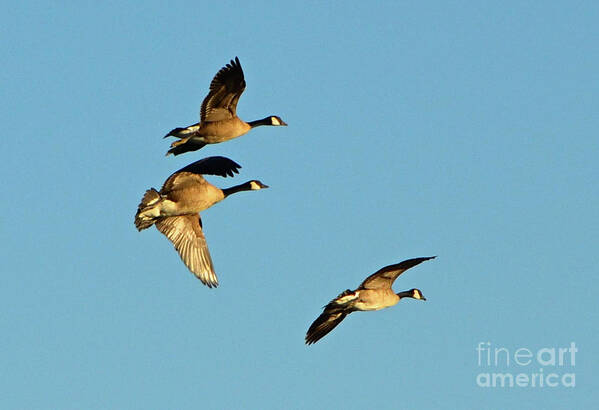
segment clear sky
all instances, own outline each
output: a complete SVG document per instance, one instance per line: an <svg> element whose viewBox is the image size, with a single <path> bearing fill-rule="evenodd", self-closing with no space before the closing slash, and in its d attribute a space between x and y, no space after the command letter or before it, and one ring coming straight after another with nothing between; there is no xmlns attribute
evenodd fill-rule
<svg viewBox="0 0 599 410"><path fill-rule="evenodd" d="M595 1L479 2L241 2L28 2L5 3L0 14L2 162L0 329L0 392L3 409L196 409L595 408L599 398L597 378L593 371L598 366L599 164L599 7ZM212 184L225 187L256 178L271 186L268 190L238 194L202 213L205 231L221 286L211 290L189 273L166 238L153 229L137 233L132 218L145 188L158 187L176 169L210 155L225 155L244 166L236 178L210 177ZM235 55L240 58L248 85L236 112L247 121L277 113L289 127L261 127L236 140L176 157L163 157L170 142L161 137L172 128L195 123L212 76ZM304 333L329 300L383 266L414 257L439 255L407 272L394 283L395 291L419 287L428 301L408 300L381 312L354 313L313 347L304 345ZM480 387L494 373L529 379L526 386ZM562 365L551 363L551 353L565 347Z"/></svg>

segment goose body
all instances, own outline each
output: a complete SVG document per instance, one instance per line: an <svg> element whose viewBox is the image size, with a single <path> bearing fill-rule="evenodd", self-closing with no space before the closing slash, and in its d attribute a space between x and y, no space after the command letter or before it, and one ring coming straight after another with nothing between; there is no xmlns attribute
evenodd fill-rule
<svg viewBox="0 0 599 410"><path fill-rule="evenodd" d="M236 113L237 103L246 86L244 74L237 57L216 73L211 83L209 93L202 102L200 114L200 122L183 128L176 128L170 131L164 138L172 136L180 139L172 143L167 155L172 154L177 155L187 152L197 150L208 144L220 143L244 135L253 128L261 125L280 126L288 125L279 117L272 115L259 120L247 122L240 119Z"/></svg>
<svg viewBox="0 0 599 410"><path fill-rule="evenodd" d="M326 305L323 312L311 325L307 332L305 339L306 345L315 343L331 331L349 314L356 311L371 311L384 309L395 305L402 299L407 297L422 300L426 300L419 289L413 289L397 293L392 290L391 286L397 277L410 268L435 257L423 257L406 260L397 264L386 266L368 277L354 290L347 289Z"/></svg>
<svg viewBox="0 0 599 410"><path fill-rule="evenodd" d="M153 188L148 189L142 198L135 216L135 226L140 231L148 228L153 225L172 242L188 269L206 285L210 287L218 287L218 281L202 229L202 223L199 213L219 202L231 194L242 191L263 189L268 187L256 179L230 188L221 189L207 182L202 175L233 176L241 166L226 157L208 157L193 163L177 171L167 178L160 191Z"/></svg>

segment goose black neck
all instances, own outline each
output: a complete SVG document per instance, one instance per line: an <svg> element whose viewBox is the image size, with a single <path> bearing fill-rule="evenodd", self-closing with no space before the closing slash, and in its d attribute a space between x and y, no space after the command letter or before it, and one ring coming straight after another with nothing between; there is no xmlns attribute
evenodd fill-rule
<svg viewBox="0 0 599 410"><path fill-rule="evenodd" d="M249 126L253 128L258 126L267 125L272 125L272 121L271 121L270 117L265 117L265 118L258 120L248 122Z"/></svg>
<svg viewBox="0 0 599 410"><path fill-rule="evenodd" d="M402 298L409 297L413 297L413 295L412 291L404 291L397 293L397 297L398 295L400 299Z"/></svg>
<svg viewBox="0 0 599 410"><path fill-rule="evenodd" d="M228 197L230 195L238 192L251 190L251 184L249 180L248 182L228 188L221 189L224 195L224 197Z"/></svg>

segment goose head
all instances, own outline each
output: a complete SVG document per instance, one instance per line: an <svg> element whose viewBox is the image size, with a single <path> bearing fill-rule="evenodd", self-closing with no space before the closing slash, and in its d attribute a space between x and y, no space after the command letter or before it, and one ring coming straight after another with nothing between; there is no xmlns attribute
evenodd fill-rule
<svg viewBox="0 0 599 410"><path fill-rule="evenodd" d="M426 300L422 293L419 289L414 288L412 289L407 291L403 291L396 294L401 298L399 299L407 297L412 298L419 300Z"/></svg>
<svg viewBox="0 0 599 410"><path fill-rule="evenodd" d="M275 126L287 126L287 122L286 124L280 117L276 116L272 116L268 117L270 121L270 125Z"/></svg>
<svg viewBox="0 0 599 410"><path fill-rule="evenodd" d="M418 289L414 288L409 291L412 294L409 297L420 300L424 300L425 302L426 298L423 295L421 291Z"/></svg>
<svg viewBox="0 0 599 410"><path fill-rule="evenodd" d="M251 190L258 190L268 188L269 186L262 183L261 181L257 180L252 180L248 182L250 191Z"/></svg>

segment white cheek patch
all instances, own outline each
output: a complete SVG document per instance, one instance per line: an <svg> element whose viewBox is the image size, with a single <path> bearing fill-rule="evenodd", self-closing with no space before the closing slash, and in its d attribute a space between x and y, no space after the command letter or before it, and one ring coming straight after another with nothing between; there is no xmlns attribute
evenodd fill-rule
<svg viewBox="0 0 599 410"><path fill-rule="evenodd" d="M275 117L271 117L271 119L272 125L276 126L280 126L281 124L279 120Z"/></svg>
<svg viewBox="0 0 599 410"><path fill-rule="evenodd" d="M254 181L251 181L250 186L251 189L254 190L258 190L262 188Z"/></svg>
<svg viewBox="0 0 599 410"><path fill-rule="evenodd" d="M356 299L359 297L359 292L355 292L345 296L338 299L337 298L337 303L342 304L344 304Z"/></svg>
<svg viewBox="0 0 599 410"><path fill-rule="evenodd" d="M421 294L418 290L414 290L414 298L417 299L422 299L422 295Z"/></svg>

